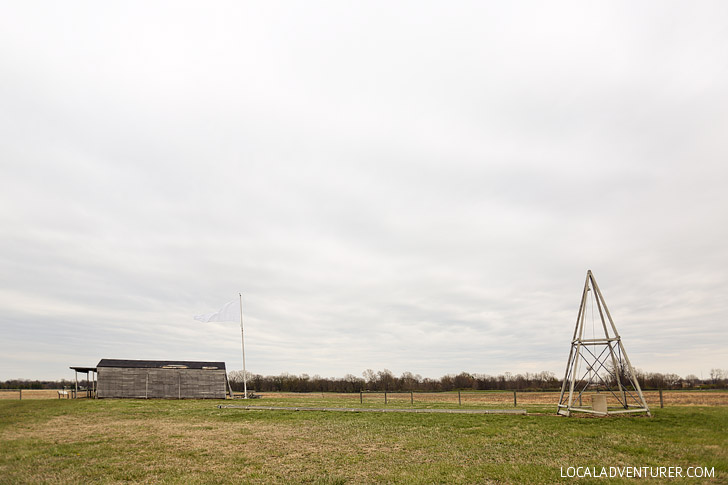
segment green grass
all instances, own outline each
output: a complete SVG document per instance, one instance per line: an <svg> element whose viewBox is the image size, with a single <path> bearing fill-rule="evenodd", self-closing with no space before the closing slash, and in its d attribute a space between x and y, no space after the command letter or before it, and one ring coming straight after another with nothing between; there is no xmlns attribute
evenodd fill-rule
<svg viewBox="0 0 728 485"><path fill-rule="evenodd" d="M571 483L578 480L559 477L561 466L704 466L716 468L713 483L728 483L728 407L670 407L653 410L654 417L567 418L555 416L553 407L525 407L546 414L522 416L502 415L403 414L261 411L216 408L231 401L40 400L36 401L0 401L0 483L154 482L159 483L309 483L313 484L380 483ZM263 399L248 402L253 405L289 406L362 407L357 400L309 397L298 399ZM415 407L453 407L451 403L415 403ZM365 401L363 407L383 407L383 401ZM399 400L387 406L410 407L409 400ZM700 480L676 479L670 483L706 483ZM600 479L592 483L612 483L616 481Z"/></svg>

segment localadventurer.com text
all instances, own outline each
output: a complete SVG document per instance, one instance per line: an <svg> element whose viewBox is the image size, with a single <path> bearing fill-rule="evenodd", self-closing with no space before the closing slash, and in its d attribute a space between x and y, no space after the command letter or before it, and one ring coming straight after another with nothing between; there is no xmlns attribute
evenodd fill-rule
<svg viewBox="0 0 728 485"><path fill-rule="evenodd" d="M644 466L640 467L626 466L617 467L613 466L603 467L574 466L570 467L561 467L561 478L686 478L715 478L715 472L714 467L689 467L685 468L677 466L671 467L652 467Z"/></svg>

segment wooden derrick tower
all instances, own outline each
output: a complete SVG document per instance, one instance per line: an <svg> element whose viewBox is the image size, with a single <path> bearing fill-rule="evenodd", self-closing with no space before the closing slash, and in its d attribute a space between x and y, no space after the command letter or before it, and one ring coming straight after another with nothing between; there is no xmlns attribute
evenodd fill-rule
<svg viewBox="0 0 728 485"><path fill-rule="evenodd" d="M568 361L557 410L558 414L568 416L573 412L581 412L605 415L624 413L645 413L649 416L650 412L625 349L602 294L591 271L588 270L582 295ZM591 398L591 403L584 402L585 398Z"/></svg>

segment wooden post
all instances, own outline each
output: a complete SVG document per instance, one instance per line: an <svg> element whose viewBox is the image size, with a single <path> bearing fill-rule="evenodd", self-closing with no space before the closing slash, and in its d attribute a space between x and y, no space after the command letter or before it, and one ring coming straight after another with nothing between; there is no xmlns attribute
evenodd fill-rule
<svg viewBox="0 0 728 485"><path fill-rule="evenodd" d="M75 386L74 399L78 398L77 397L78 387L78 372L79 371L75 370Z"/></svg>
<svg viewBox="0 0 728 485"><path fill-rule="evenodd" d="M363 402L363 393L364 392L360 391L360 404L364 403Z"/></svg>
<svg viewBox="0 0 728 485"><path fill-rule="evenodd" d="M387 392L385 389L384 393L384 397L385 405L387 404Z"/></svg>
<svg viewBox="0 0 728 485"><path fill-rule="evenodd" d="M234 394L226 372L225 376L225 380L227 387L229 393L230 399L234 399Z"/></svg>
<svg viewBox="0 0 728 485"><path fill-rule="evenodd" d="M411 391L411 403L413 406L413 391Z"/></svg>
<svg viewBox="0 0 728 485"><path fill-rule="evenodd" d="M178 399L181 399L181 374L178 370Z"/></svg>
<svg viewBox="0 0 728 485"><path fill-rule="evenodd" d="M660 407L660 408L664 408L663 393L662 389L659 389Z"/></svg>
<svg viewBox="0 0 728 485"><path fill-rule="evenodd" d="M19 389L19 400L22 400L22 389Z"/></svg>
<svg viewBox="0 0 728 485"><path fill-rule="evenodd" d="M517 407L517 396L516 391L513 391L513 397L514 407Z"/></svg>
<svg viewBox="0 0 728 485"><path fill-rule="evenodd" d="M149 373L146 374L145 391L145 399L148 399L148 389Z"/></svg>
<svg viewBox="0 0 728 485"><path fill-rule="evenodd" d="M582 400L582 396L580 393L579 398L579 406L582 407L583 407Z"/></svg>
<svg viewBox="0 0 728 485"><path fill-rule="evenodd" d="M460 407L461 404L461 392L462 391L458 390L458 403Z"/></svg>

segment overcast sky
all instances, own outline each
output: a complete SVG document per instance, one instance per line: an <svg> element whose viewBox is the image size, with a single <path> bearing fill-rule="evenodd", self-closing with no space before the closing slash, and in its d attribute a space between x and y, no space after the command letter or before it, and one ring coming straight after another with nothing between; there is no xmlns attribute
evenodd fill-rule
<svg viewBox="0 0 728 485"><path fill-rule="evenodd" d="M728 368L728 5L724 2L265 2L144 2L4 2L0 13L0 378L73 378L70 365L95 365L100 358L223 360L230 370L242 368L239 324L196 322L193 315L214 311L243 292L248 371L262 374L359 375L367 368L436 377L449 373L554 372L562 378L587 269L593 270L633 364L643 370L707 376L711 368Z"/></svg>

